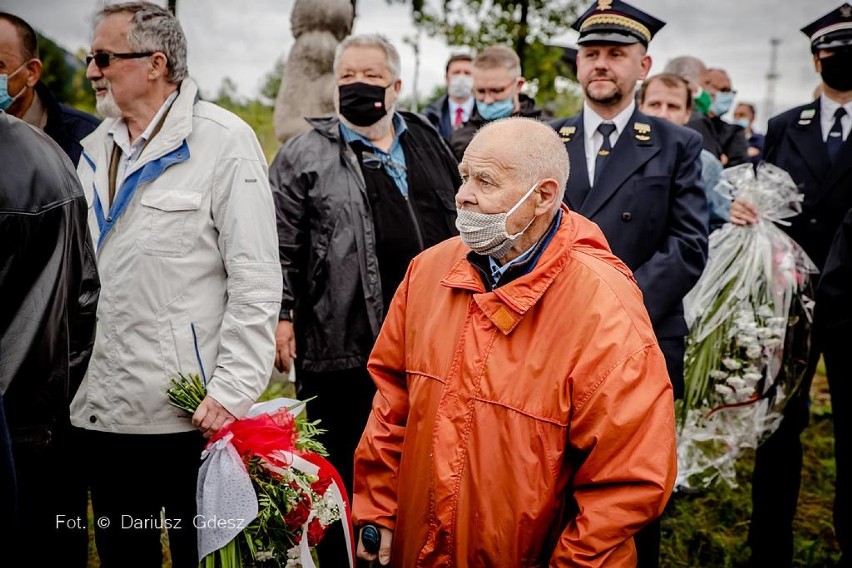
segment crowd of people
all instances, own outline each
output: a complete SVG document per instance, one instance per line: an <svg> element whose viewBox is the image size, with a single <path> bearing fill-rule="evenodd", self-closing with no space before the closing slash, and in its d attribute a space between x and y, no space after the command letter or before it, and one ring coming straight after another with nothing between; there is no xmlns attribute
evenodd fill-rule
<svg viewBox="0 0 852 568"><path fill-rule="evenodd" d="M577 78L585 96L580 114L550 120L526 93L519 55L503 44L448 59L445 95L420 114L398 110L401 60L395 47L380 34L349 36L338 45L334 61L334 115L306 118L311 130L286 142L268 167L254 133L241 119L200 97L187 69L184 31L170 12L146 1L107 5L97 13L86 71L102 121L59 103L42 82L36 33L24 19L0 12L0 347L0 529L20 551L37 551L45 566L87 565L86 508L90 492L97 553L104 568L161 565L161 531L166 528L173 567L197 566L196 480L205 439L244 414L264 391L273 368L295 371L297 394L326 431L322 439L350 494L354 526L378 529L377 552L356 541L360 559L398 566L659 566L661 517L674 488L677 468L674 405L683 395L686 323L682 301L705 269L710 233L722 225L764 223L752 204L714 191L728 167L765 161L787 170L803 194L802 211L785 229L821 269L809 372L778 429L757 451L749 541L752 566L792 566L794 518L802 471L801 433L807 424L810 380L823 353L835 409L850 401L850 367L842 352L852 334L852 6L845 4L804 27L823 89L815 101L773 117L765 137L754 130L755 107L736 101L730 74L691 55L678 56L652 77L648 47L665 22L621 0L598 0L577 19ZM837 473L834 521L844 567L852 563L852 442L845 414L834 413ZM190 420L167 404L170 377L189 370L203 376L208 393ZM345 538L332 532L317 550L323 567L349 565ZM122 517L151 522L125 526Z"/></svg>

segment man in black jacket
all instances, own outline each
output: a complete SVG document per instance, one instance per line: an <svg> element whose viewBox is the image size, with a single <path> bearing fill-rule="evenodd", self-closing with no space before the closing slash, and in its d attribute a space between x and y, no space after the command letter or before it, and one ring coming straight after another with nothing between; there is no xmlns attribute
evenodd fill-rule
<svg viewBox="0 0 852 568"><path fill-rule="evenodd" d="M57 566L85 566L87 561L86 488L70 450L69 404L85 372L94 339L95 315L99 286L86 220L87 210L85 196L69 159L48 136L13 117L0 111L0 237L0 353L0 390L10 433L17 483L17 511L11 535L4 533L15 550L38 556L39 564Z"/></svg>
<svg viewBox="0 0 852 568"><path fill-rule="evenodd" d="M423 111L424 116L432 123L444 139L449 141L453 132L470 119L474 106L472 91L473 81L471 73L472 63L472 56L464 53L452 55L447 62L445 77L447 93L426 107Z"/></svg>
<svg viewBox="0 0 852 568"><path fill-rule="evenodd" d="M450 139L450 145L457 159L461 161L465 151L477 130L489 122L510 116L517 116L538 119L542 118L542 110L538 108L532 98L520 92L526 80L521 74L521 62L517 54L510 48L502 45L494 45L481 51L473 61L473 90L475 101L475 106L469 120L454 131Z"/></svg>
<svg viewBox="0 0 852 568"><path fill-rule="evenodd" d="M287 371L295 358L297 392L300 398L318 397L307 406L310 417L321 419L326 447L351 495L354 452L368 418L375 389L365 365L392 298L413 256L455 234L455 191L461 185L456 162L438 133L419 115L393 110L401 87L399 53L382 35L365 35L346 38L338 48L334 66L338 87L335 96L337 116L307 120L314 128L284 144L270 168L270 180L276 204L280 254L284 282L280 318L276 334L276 367ZM344 566L347 560L330 547L320 551L320 561L331 566Z"/></svg>
<svg viewBox="0 0 852 568"><path fill-rule="evenodd" d="M0 93L0 109L46 132L66 153L76 167L82 151L80 141L97 128L99 121L95 117L60 103L45 84L40 81L42 63L39 59L37 36L32 27L19 17L0 11L0 74L8 75L7 97ZM8 106L3 106L4 99Z"/></svg>

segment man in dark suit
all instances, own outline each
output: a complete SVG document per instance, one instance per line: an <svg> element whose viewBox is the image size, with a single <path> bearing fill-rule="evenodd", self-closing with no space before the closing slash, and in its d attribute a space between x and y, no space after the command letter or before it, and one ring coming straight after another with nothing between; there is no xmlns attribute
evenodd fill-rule
<svg viewBox="0 0 852 568"><path fill-rule="evenodd" d="M700 183L702 142L698 133L657 118L647 116L636 110L634 95L636 82L646 76L652 64L646 50L651 38L665 23L619 0L599 0L572 25L579 32L578 77L586 95L581 115L551 123L566 143L572 167L565 198L569 207L600 225L612 249L634 272L665 358L676 397L682 396L684 343L687 328L683 315L682 299L697 281L707 260L708 230L708 203ZM659 522L642 530L636 539L640 567L659 565Z"/></svg>
<svg viewBox="0 0 852 568"><path fill-rule="evenodd" d="M445 78L448 93L423 109L423 113L438 131L445 140L449 142L452 133L471 118L475 102L473 97L472 56L464 53L451 55L446 65Z"/></svg>
<svg viewBox="0 0 852 568"><path fill-rule="evenodd" d="M781 227L802 247L821 271L825 268L830 246L846 212L852 207L852 72L852 5L844 4L801 30L810 38L815 68L823 77L824 93L811 103L787 111L770 120L766 137L765 160L788 171L804 196L801 214L793 218L789 227ZM802 451L800 435L808 423L809 386L823 346L818 335L808 355L810 364L800 391L787 405L784 419L776 432L758 448L753 481L753 511L749 538L753 566L791 566L793 550L792 525L801 481ZM848 466L848 436L836 440L837 468L835 515L836 534L848 566L852 552L851 514L848 492L852 489L852 472ZM749 203L737 200L731 206L731 222L742 224L758 222L757 213ZM832 405L836 410L849 408L849 401L836 395L837 389L832 386ZM820 327L819 317L825 313L817 301L815 326Z"/></svg>

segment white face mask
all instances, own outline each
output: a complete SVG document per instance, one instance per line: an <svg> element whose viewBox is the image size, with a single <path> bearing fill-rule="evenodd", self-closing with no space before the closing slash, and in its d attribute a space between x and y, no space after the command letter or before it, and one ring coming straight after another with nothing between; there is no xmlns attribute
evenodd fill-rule
<svg viewBox="0 0 852 568"><path fill-rule="evenodd" d="M475 252L481 255L487 255L499 259L506 255L514 245L516 241L529 227L535 219L535 216L521 231L511 236L507 230L507 220L510 215L519 208L538 187L538 182L535 182L520 200L507 212L492 214L480 213L458 208L456 226L464 243Z"/></svg>
<svg viewBox="0 0 852 568"><path fill-rule="evenodd" d="M473 80L472 76L468 75L455 75L450 78L448 93L451 97L458 99L466 99L472 96Z"/></svg>

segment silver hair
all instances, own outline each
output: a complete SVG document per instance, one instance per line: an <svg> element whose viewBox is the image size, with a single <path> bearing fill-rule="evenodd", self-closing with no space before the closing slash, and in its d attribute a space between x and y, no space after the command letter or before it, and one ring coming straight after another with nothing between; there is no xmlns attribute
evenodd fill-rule
<svg viewBox="0 0 852 568"><path fill-rule="evenodd" d="M508 122L523 123L528 130L528 134L513 140L514 155L518 157L518 163L517 167L518 179L528 186L544 179L552 179L557 182L559 189L554 211L559 207L563 200L570 169L569 157L563 141L555 131L546 124L534 119L522 117L510 117L490 122L484 126L477 132L477 136L496 125L503 124Z"/></svg>
<svg viewBox="0 0 852 568"><path fill-rule="evenodd" d="M666 66L663 72L680 76L692 84L697 84L700 78L707 70L703 62L698 58L691 56L679 56L669 61Z"/></svg>
<svg viewBox="0 0 852 568"><path fill-rule="evenodd" d="M337 46L334 59L333 68L335 75L338 69L339 61L343 53L347 48L354 47L377 47L385 52L386 58L386 65L392 76L393 81L400 79L400 57L398 52L391 42L382 34L361 34L363 35L349 36L346 38Z"/></svg>
<svg viewBox="0 0 852 568"><path fill-rule="evenodd" d="M136 52L162 52L167 58L167 82L175 84L180 82L188 76L186 38L179 22L167 9L149 2L126 2L104 6L94 17L94 26L99 25L106 17L117 14L126 13L132 16L127 40L130 49Z"/></svg>

